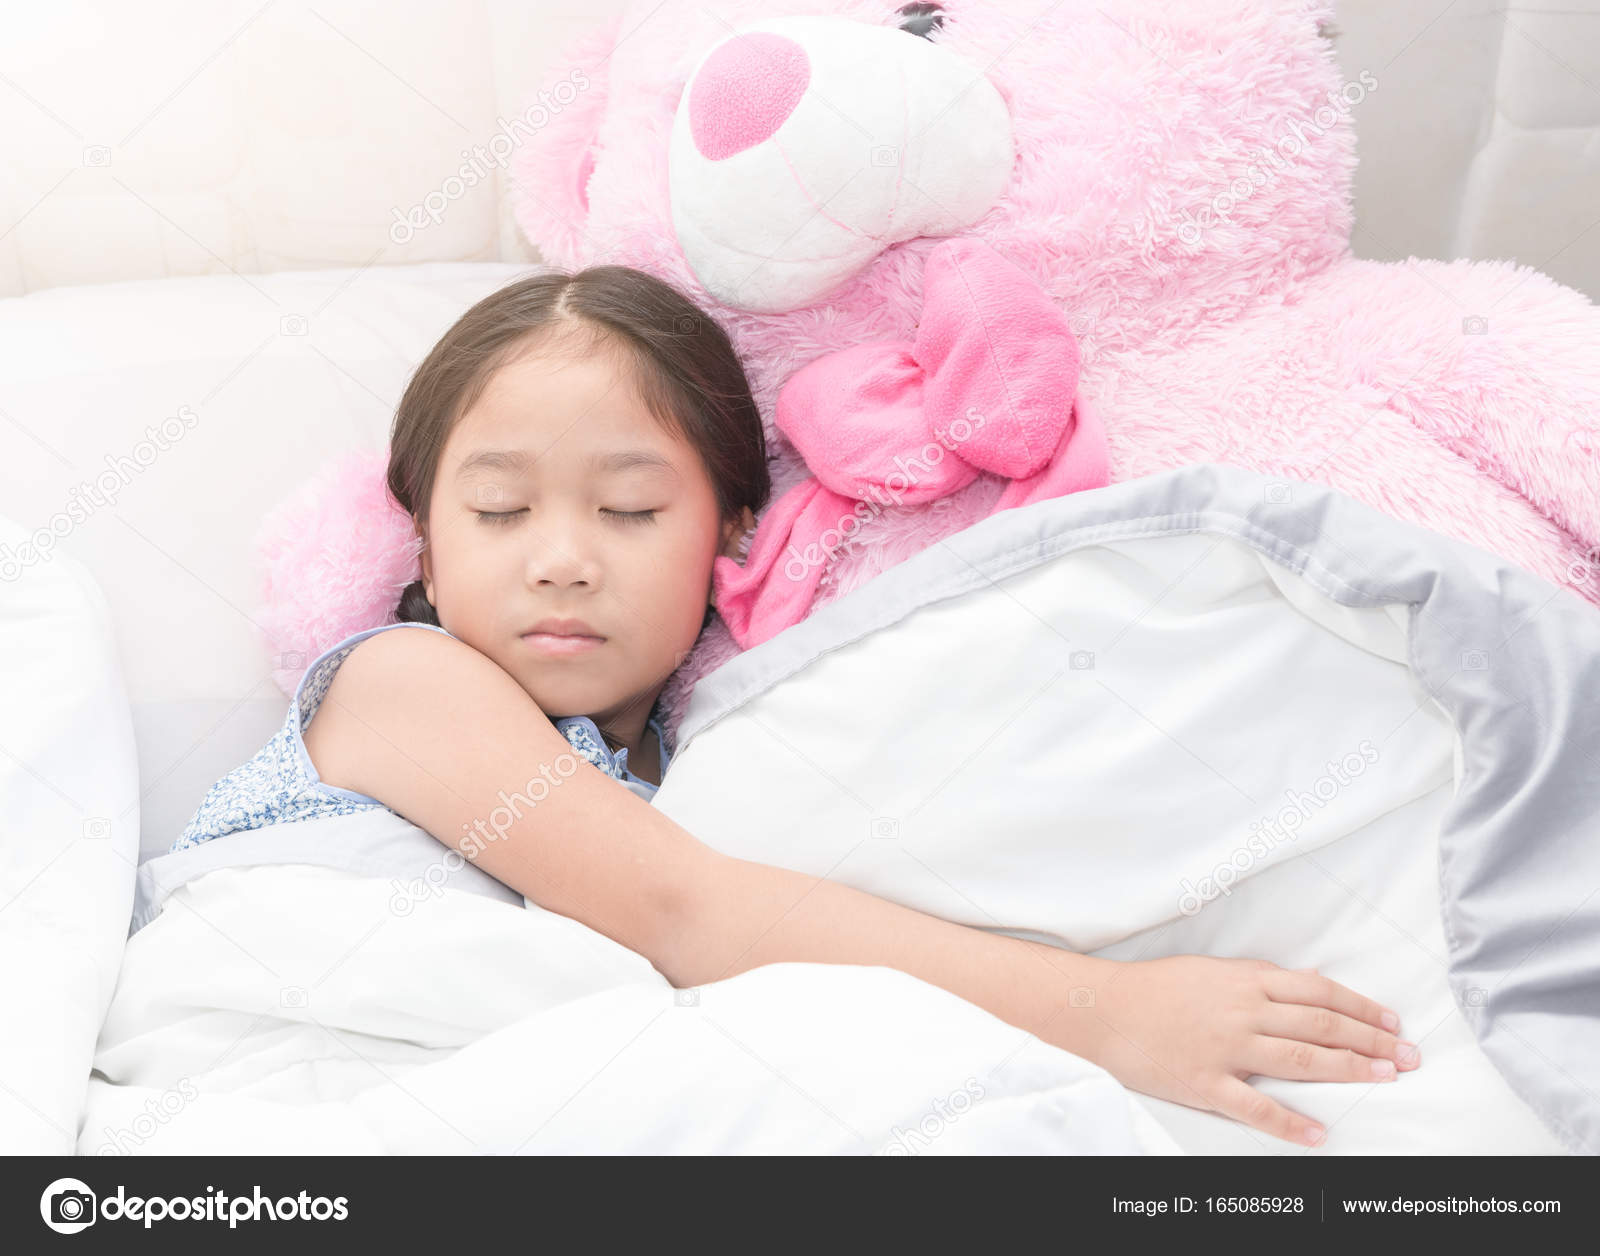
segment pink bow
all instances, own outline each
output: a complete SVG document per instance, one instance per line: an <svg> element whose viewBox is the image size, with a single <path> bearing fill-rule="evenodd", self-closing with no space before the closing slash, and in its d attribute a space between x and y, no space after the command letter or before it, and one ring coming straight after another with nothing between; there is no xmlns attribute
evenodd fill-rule
<svg viewBox="0 0 1600 1256"><path fill-rule="evenodd" d="M859 525L885 505L921 504L960 490L985 472L1011 478L994 512L1108 483L1108 450L1100 420L1076 398L1079 350L1061 311L1033 279L977 239L959 238L945 241L929 252L924 275L924 310L913 341L874 342L827 354L798 371L779 392L776 421L814 473L766 511L743 566L726 557L716 559L713 582L718 609L740 647L750 648L806 617L825 568Z"/></svg>

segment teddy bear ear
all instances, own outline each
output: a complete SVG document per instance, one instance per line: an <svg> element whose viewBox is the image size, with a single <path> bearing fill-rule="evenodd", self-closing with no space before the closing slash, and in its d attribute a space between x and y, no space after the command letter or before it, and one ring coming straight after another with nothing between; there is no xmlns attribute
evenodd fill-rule
<svg viewBox="0 0 1600 1256"><path fill-rule="evenodd" d="M588 186L598 155L599 128L607 105L610 58L620 36L623 18L621 14L573 42L553 64L551 80L520 119L533 131L523 137L510 162L509 192L513 214L521 231L548 264L565 269L577 266L589 220Z"/></svg>

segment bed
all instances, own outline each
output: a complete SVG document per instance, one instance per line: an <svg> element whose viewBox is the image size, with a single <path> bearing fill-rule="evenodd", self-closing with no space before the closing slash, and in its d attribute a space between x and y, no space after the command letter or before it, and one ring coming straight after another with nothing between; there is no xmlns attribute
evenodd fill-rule
<svg viewBox="0 0 1600 1256"><path fill-rule="evenodd" d="M1127 1093L1105 1073L925 984L888 970L780 964L693 992L672 991L646 963L582 926L459 884L394 904L439 852L414 825L369 832L363 867L245 860L165 888L153 870L207 787L266 741L285 709L255 619L249 535L263 512L334 454L379 447L410 366L460 311L525 267L455 263L65 287L0 304L0 483L15 563L4 601L11 691L61 722L31 724L54 757L20 746L3 780L8 813L30 817L8 837L0 928L8 951L61 957L27 985L0 1057L8 1150L145 1153L323 1150L1305 1153L1212 1115ZM1258 1084L1330 1127L1325 1154L1600 1151L1600 904L1599 713L1575 698L1600 684L1600 625L1592 606L1488 554L1382 516L1332 491L1206 464L996 515L901 565L703 679L679 730L679 753L656 804L716 848L829 876L959 921L1127 960L1192 950L1311 966L1397 1008L1425 1063L1390 1086ZM116 503L85 510L73 489L116 473ZM60 517L47 558L22 547Z"/></svg>

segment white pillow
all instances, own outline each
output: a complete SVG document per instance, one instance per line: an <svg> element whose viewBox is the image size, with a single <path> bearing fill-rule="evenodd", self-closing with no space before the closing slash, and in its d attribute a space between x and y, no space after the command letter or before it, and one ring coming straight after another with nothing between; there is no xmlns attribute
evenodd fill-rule
<svg viewBox="0 0 1600 1256"><path fill-rule="evenodd" d="M0 1155L73 1153L96 1039L117 976L131 912L140 810L133 728L106 600L87 570L67 556L28 567L5 561L25 536L22 526L0 517L0 686L5 718L0 747L0 957L6 972L0 1034Z"/></svg>
<svg viewBox="0 0 1600 1256"><path fill-rule="evenodd" d="M412 371L448 326L473 302L535 268L498 262L441 264L171 279L52 289L0 302L0 507L27 532L56 526L55 552L77 557L101 584L112 612L131 699L143 793L142 850L148 855L170 847L212 783L255 753L284 719L288 701L271 680L272 659L255 621L259 578L250 556L260 517L328 460L351 449L384 447L396 404ZM103 475L114 481L115 503L95 505L76 488Z"/></svg>

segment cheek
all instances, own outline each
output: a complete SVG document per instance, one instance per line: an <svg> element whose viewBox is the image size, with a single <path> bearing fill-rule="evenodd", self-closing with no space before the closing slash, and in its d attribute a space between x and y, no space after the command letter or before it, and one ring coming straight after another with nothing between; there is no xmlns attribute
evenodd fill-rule
<svg viewBox="0 0 1600 1256"><path fill-rule="evenodd" d="M707 535L701 527L680 529L662 538L647 561L640 564L639 575L649 590L653 605L671 609L673 620L700 622L708 592L716 543L715 533Z"/></svg>
<svg viewBox="0 0 1600 1256"><path fill-rule="evenodd" d="M477 577L477 568L482 560L474 547L463 543L459 535L451 538L452 543L439 549L435 559L436 577L442 585L452 588L469 588Z"/></svg>
<svg viewBox="0 0 1600 1256"><path fill-rule="evenodd" d="M483 594L485 590L504 587L507 579L517 565L511 548L472 543L475 538L469 534L453 538L455 543L438 557L436 578L443 596L450 600L456 613L469 618L486 604ZM482 526L474 523L461 525L464 532L468 526Z"/></svg>

